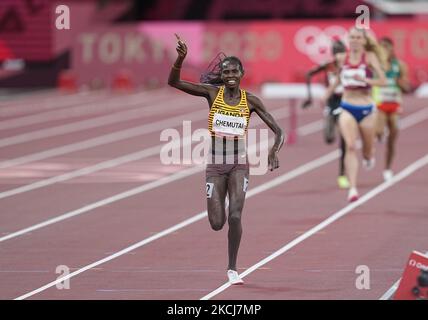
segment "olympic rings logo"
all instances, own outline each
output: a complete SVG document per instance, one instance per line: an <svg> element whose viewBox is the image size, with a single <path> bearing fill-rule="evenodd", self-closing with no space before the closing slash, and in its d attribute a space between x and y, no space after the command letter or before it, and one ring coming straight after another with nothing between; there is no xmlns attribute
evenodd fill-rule
<svg viewBox="0 0 428 320"><path fill-rule="evenodd" d="M323 63L331 59L332 54L331 51L331 45L334 40L341 40L348 47L348 30L342 26L334 25L326 28L324 30L316 26L306 26L299 29L296 33L294 39L294 43L297 50L309 57L312 62L319 64ZM376 34L372 29L368 29L367 32L372 38L376 39Z"/></svg>
<svg viewBox="0 0 428 320"><path fill-rule="evenodd" d="M346 45L348 31L344 27L335 25L327 27L323 31L321 28L314 26L308 26L300 28L296 33L294 39L295 47L302 53L308 56L312 62L319 64L331 59L331 44L333 40L341 39Z"/></svg>

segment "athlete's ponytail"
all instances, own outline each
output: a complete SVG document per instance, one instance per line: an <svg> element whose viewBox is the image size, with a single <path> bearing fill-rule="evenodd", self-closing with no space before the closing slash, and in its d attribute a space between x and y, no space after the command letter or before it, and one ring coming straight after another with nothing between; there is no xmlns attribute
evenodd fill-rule
<svg viewBox="0 0 428 320"><path fill-rule="evenodd" d="M382 68L382 69L387 70L388 62L387 56L385 52L377 41L376 38L366 32L366 30L364 29L360 29L358 30L362 30L364 36L366 40L365 49L366 51L373 52L376 56Z"/></svg>
<svg viewBox="0 0 428 320"><path fill-rule="evenodd" d="M236 63L239 67L242 73L245 73L240 59L234 56L227 56L221 51L210 63L207 68L205 72L201 74L200 81L201 83L205 83L215 85L222 85L223 83L221 76L222 68L226 62Z"/></svg>

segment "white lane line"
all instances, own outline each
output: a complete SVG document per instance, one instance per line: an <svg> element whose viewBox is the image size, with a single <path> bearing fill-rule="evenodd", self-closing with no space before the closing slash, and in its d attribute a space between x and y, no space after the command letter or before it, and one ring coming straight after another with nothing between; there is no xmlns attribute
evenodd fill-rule
<svg viewBox="0 0 428 320"><path fill-rule="evenodd" d="M333 160L339 157L340 153L338 149L328 154L293 170L284 176L277 177L270 182L272 186L275 186L285 182L288 179L293 178L312 170ZM84 213L95 208L93 203L83 208L77 209L71 212L66 213L51 219L44 221L40 223L12 233L2 237L0 237L0 242L8 240L47 226ZM189 174L180 175L180 172L174 174L163 178L161 184L145 184L136 188L137 189L142 188L140 192L144 192L163 185L169 183L169 177L175 181L177 180L199 172L204 170L203 166L198 168L200 169L193 171L187 171ZM418 122L408 122L403 118L402 124L402 128L406 128L421 122L426 118L420 116ZM261 192L264 187L260 186L247 192L247 197L252 195L253 192ZM108 200L117 196L112 196L112 197L96 202L97 206L105 205L104 201L111 201ZM252 145L248 150L250 154L257 152L256 148ZM260 119L259 122L254 121L253 124L261 123ZM132 189L123 193L125 193L134 190ZM176 178L178 174L180 178Z"/></svg>
<svg viewBox="0 0 428 320"><path fill-rule="evenodd" d="M364 195L357 201L346 206L300 236L282 247L270 255L249 268L247 270L240 274L240 278L243 278L250 274L291 249L297 245L323 229L337 220L348 214L353 210L399 182L428 164L428 153L425 156L412 163L393 177L390 181L382 183ZM224 284L207 295L201 298L201 300L208 300L224 291L231 286L228 282Z"/></svg>
<svg viewBox="0 0 428 320"><path fill-rule="evenodd" d="M150 182L118 194L108 197L75 210L66 213L56 217L31 226L29 227L7 235L0 238L0 242L2 242L25 234L65 220L81 214L86 213L97 208L113 203L155 188L180 179L201 171L205 168L201 166L196 166L189 169L182 170L174 174L163 177L158 180Z"/></svg>
<svg viewBox="0 0 428 320"><path fill-rule="evenodd" d="M93 138L58 147L53 148L43 151L0 162L0 169L7 168L45 159L70 153L100 146L107 144L124 140L142 135L159 131L164 128L175 127L182 123L183 120L201 120L205 118L207 114L206 110L202 110L198 112L193 111L185 114L162 120L123 130L117 131Z"/></svg>
<svg viewBox="0 0 428 320"><path fill-rule="evenodd" d="M14 116L24 117L38 113L44 112L45 115L49 113L44 111L50 111L54 110L61 111L66 111L66 109L76 108L80 105L86 105L92 103L96 103L101 100L115 100L117 101L131 99L143 99L155 97L159 97L164 95L168 92L165 89L159 92L147 91L132 93L133 94L121 95L113 94L106 90L99 90L101 91L88 92L84 92L68 95L59 94L40 101L34 101L34 99L13 104L9 103L6 105L0 105L0 117L16 117Z"/></svg>
<svg viewBox="0 0 428 320"><path fill-rule="evenodd" d="M62 108L62 105L67 105L78 100L81 100L85 98L89 99L103 95L107 95L107 90L102 90L95 92L84 92L76 94L62 94L58 91L53 91L49 94L43 97L33 95L29 95L26 99L17 100L13 101L0 101L0 116L2 117L20 115L27 111L27 113L30 106L34 111L42 111L51 108Z"/></svg>
<svg viewBox="0 0 428 320"><path fill-rule="evenodd" d="M16 188L1 192L0 193L0 199L2 199L34 190L68 180L97 172L103 170L115 167L126 163L143 159L154 155L159 154L162 146L158 145L153 147L144 149L144 150L129 154L109 160L98 163L94 165L85 167L80 169L69 172L42 180L37 181L33 183Z"/></svg>
<svg viewBox="0 0 428 320"><path fill-rule="evenodd" d="M91 101L88 102L82 101L69 108L44 112L7 120L0 122L0 130L14 129L43 123L58 120L76 118L80 118L84 116L87 116L122 110L128 108L132 108L138 105L143 106L149 105L153 103L157 103L161 104L163 98L148 96L138 96L132 97L128 96L124 97L112 97L106 96L93 102ZM184 98L178 100L183 102ZM168 99L163 102L169 101Z"/></svg>
<svg viewBox="0 0 428 320"><path fill-rule="evenodd" d="M21 296L16 298L15 300L22 300L41 292L62 282L90 269L112 260L145 245L175 232L202 219L208 215L206 210L198 214L156 234L124 249L73 272L69 274ZM320 167L338 158L340 154L339 150L336 150L309 162L299 167L253 189L248 192L246 198L256 195L261 192L265 191L280 184L284 183L297 177ZM414 125L425 120L420 118L420 121L406 126L404 119L401 123L403 129ZM389 183L396 180L392 179ZM358 202L354 202L355 206ZM270 188L269 185L273 185Z"/></svg>
<svg viewBox="0 0 428 320"><path fill-rule="evenodd" d="M102 206L145 192L169 183L173 182L205 170L205 166L201 166L197 166L189 169L185 169L178 172L162 178L156 181L148 183L104 199L98 201L78 209L63 214L34 225L9 234L0 238L0 242L12 239L25 234L62 221L87 212ZM254 154L258 151L255 145L251 145L248 150L248 154ZM160 145L148 151L156 151L155 148L161 149ZM273 138L271 138L268 144L273 142ZM264 150L263 146L260 151L261 152L265 151ZM250 190L249 194L251 194Z"/></svg>
<svg viewBox="0 0 428 320"><path fill-rule="evenodd" d="M57 280L51 282L39 288L21 296L15 299L21 300L29 297L56 285L56 284L75 276L83 272L107 262L154 241L177 231L206 217L207 212L206 210L198 214L156 234L124 249L73 272ZM248 192L246 198L249 198L280 184L288 181L317 168L335 159L339 156L339 151L335 149L335 151L325 155L317 159L303 165L289 172L282 175L271 181L265 183L253 189ZM201 169L196 167L196 169L201 170ZM136 194L133 188L133 193Z"/></svg>
<svg viewBox="0 0 428 320"><path fill-rule="evenodd" d="M99 101L107 101L113 98L106 92L102 92L88 96L77 96L73 98L73 101L68 101L64 104L60 103L64 100L60 97L56 97L50 104L40 103L40 106L30 102L24 107L20 108L16 107L8 108L12 110L3 110L0 114L1 117L13 117L0 122L0 126L1 130L12 129L28 125L36 124L44 122L43 117L46 121L55 120L57 116L59 119L63 119L59 116L63 113L67 115L76 114L79 109L85 110L85 106L99 105Z"/></svg>
<svg viewBox="0 0 428 320"><path fill-rule="evenodd" d="M10 190L0 192L0 199L2 199L40 188L48 186L56 183L66 181L78 177L94 173L103 170L115 167L127 163L143 159L157 154L161 151L163 144L159 144L159 145L136 152L127 154L116 158L101 162L91 166L86 167L59 175L42 180ZM271 112L272 115L278 119L280 119L288 116L288 112L287 112L282 109ZM196 143L190 139L187 140L188 136L184 136L182 144L173 149L183 148L194 143ZM259 125L263 123L258 117L251 123L251 127Z"/></svg>
<svg viewBox="0 0 428 320"><path fill-rule="evenodd" d="M1 121L0 126L2 129L5 125L8 129L8 122L11 122L11 128L18 127L21 120L28 121L31 125L30 119L37 119L36 115L49 115L55 112L66 112L71 109L72 110L82 106L83 105L88 105L95 104L104 99L105 100L111 97L105 92L99 92L99 93L88 95L81 95L73 97L72 99L59 96L55 97L51 102L47 102L35 103L30 101L25 104L27 105L0 107L0 117L12 117L12 118Z"/></svg>
<svg viewBox="0 0 428 320"><path fill-rule="evenodd" d="M7 89L0 89L0 108L3 103L19 103L26 100L29 96L31 100L38 99L44 99L48 97L58 96L60 93L55 89L44 89L28 91L18 92L11 91Z"/></svg>
<svg viewBox="0 0 428 320"><path fill-rule="evenodd" d="M76 121L75 122L48 128L32 131L2 139L0 139L0 148L36 140L75 132L104 126L136 119L162 113L165 112L165 108L159 108L165 104L165 100L164 102L155 104L148 107L143 107L135 109L120 111L115 113L89 119ZM173 111L191 106L197 106L197 103L189 103L189 101L183 101L174 104L168 107L168 111ZM133 104L136 105L141 105L141 102ZM129 108L131 105L127 105Z"/></svg>
<svg viewBox="0 0 428 320"><path fill-rule="evenodd" d="M398 288L399 284L401 280L401 278L395 282L392 287L387 290L379 299L380 300L390 300Z"/></svg>
<svg viewBox="0 0 428 320"><path fill-rule="evenodd" d="M147 149L139 152L130 154L103 162L97 164L89 167L84 168L61 175L36 182L28 185L5 191L0 193L0 199L4 198L25 192L46 186L62 181L65 181L73 178L92 173L126 163L132 161L138 160L148 156L153 155L155 151L148 151ZM303 136L308 135L316 132L322 129L324 120L322 119L310 123L298 128L298 135ZM403 121L409 125L415 124L426 118L428 114L424 109L407 117ZM272 111L272 115L279 116L282 109ZM288 117L288 110L284 113L284 117ZM252 121L251 125L255 125L254 121ZM157 150L154 146L152 150ZM256 118L256 121L261 119Z"/></svg>
<svg viewBox="0 0 428 320"><path fill-rule="evenodd" d="M27 298L54 286L63 281L71 278L83 272L112 260L156 240L179 230L202 219L207 215L207 210L198 214L156 234L109 256L86 266L69 274L21 296L15 299L20 300ZM295 169L257 187L248 192L246 198L249 198L269 189L274 187L315 169L339 157L339 149L335 151L307 163ZM387 185L391 185L397 181L409 167L395 176L391 181L385 183L368 193L358 200L341 211L353 209L357 205L361 204L363 200L367 201L372 193L380 187ZM334 215L295 240L294 242L304 237L309 232L316 233L320 227L324 227L324 225L332 223L336 219ZM223 290L228 287L228 283L216 290ZM247 270L240 276L242 277L246 275ZM210 298L209 294L201 299ZM425 161L428 162L428 156L425 156ZM336 216L342 212L339 211ZM341 214L346 214L346 212Z"/></svg>

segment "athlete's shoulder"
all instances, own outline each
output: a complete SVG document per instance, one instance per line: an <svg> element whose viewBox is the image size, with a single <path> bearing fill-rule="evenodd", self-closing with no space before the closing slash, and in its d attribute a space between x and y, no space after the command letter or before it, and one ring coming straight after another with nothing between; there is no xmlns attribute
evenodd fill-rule
<svg viewBox="0 0 428 320"><path fill-rule="evenodd" d="M264 105L261 99L257 96L249 92L246 92L247 100L251 110L260 109L264 109Z"/></svg>
<svg viewBox="0 0 428 320"><path fill-rule="evenodd" d="M222 86L221 85L205 84L205 83L203 84L210 94L211 99L214 101L214 100L218 95L220 91Z"/></svg>
<svg viewBox="0 0 428 320"><path fill-rule="evenodd" d="M248 101L251 102L261 102L261 99L259 97L252 93L245 90L244 90Z"/></svg>
<svg viewBox="0 0 428 320"><path fill-rule="evenodd" d="M201 85L208 89L208 90L218 92L222 86L221 85L217 85L205 83L201 83L200 85Z"/></svg>

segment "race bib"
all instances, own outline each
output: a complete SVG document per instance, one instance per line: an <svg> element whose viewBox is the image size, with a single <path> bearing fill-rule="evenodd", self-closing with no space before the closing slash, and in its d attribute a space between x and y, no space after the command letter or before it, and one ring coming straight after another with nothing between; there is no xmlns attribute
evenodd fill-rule
<svg viewBox="0 0 428 320"><path fill-rule="evenodd" d="M355 76L358 75L363 78L365 78L366 74L365 70L363 69L347 69L342 71L341 76L341 80L342 84L346 87L350 86L359 87L365 87L368 85L363 81L362 81L354 79Z"/></svg>
<svg viewBox="0 0 428 320"><path fill-rule="evenodd" d="M245 129L247 124L245 117L237 117L224 115L215 113L213 119L213 132L224 135L243 136L245 133Z"/></svg>
<svg viewBox="0 0 428 320"><path fill-rule="evenodd" d="M380 87L379 90L379 94L381 101L388 102L399 102L400 100L400 93L396 88L392 87Z"/></svg>

